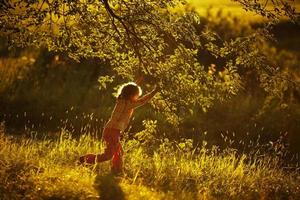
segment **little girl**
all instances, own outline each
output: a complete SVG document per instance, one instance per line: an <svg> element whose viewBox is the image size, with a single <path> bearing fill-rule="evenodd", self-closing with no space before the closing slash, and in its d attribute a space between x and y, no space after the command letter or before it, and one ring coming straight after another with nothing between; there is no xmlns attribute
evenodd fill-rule
<svg viewBox="0 0 300 200"><path fill-rule="evenodd" d="M120 173L122 170L122 156L123 152L122 147L120 143L120 135L127 127L134 110L136 108L148 102L158 91L157 87L147 94L141 97L142 91L140 87L134 82L130 82L121 86L118 93L119 94L114 109L108 122L105 124L103 132L102 137L106 144L106 147L103 154L87 154L80 157L80 162L83 163L93 164L97 162L101 162L113 159L112 160L112 165L111 170L115 173Z"/></svg>

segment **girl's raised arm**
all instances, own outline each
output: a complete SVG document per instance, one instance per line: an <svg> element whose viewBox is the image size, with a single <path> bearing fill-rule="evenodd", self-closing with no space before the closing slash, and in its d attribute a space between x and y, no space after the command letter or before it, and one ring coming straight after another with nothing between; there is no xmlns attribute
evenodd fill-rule
<svg viewBox="0 0 300 200"><path fill-rule="evenodd" d="M157 87L155 87L152 91L146 94L138 99L134 102L132 102L133 107L135 107L135 108L143 105L152 99L157 92L158 92L159 88Z"/></svg>

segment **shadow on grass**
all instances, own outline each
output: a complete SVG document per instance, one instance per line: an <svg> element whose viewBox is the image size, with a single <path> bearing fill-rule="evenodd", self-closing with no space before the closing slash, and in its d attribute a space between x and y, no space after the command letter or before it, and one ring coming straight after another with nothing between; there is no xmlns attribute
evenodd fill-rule
<svg viewBox="0 0 300 200"><path fill-rule="evenodd" d="M99 200L125 200L125 196L124 193L118 183L119 180L112 174L110 173L108 174L103 174L105 175L98 174L95 179L94 185L95 189L98 191L100 198L99 196Z"/></svg>

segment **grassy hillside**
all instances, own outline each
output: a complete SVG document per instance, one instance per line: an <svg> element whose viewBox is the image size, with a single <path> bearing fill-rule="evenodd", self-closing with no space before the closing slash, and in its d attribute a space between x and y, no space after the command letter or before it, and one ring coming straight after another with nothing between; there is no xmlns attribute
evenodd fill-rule
<svg viewBox="0 0 300 200"><path fill-rule="evenodd" d="M248 12L243 9L239 3L235 2L232 0L188 0L188 1L192 7L193 6L197 12L201 15L206 15L208 11L215 15L217 13L221 10L226 13L229 13L233 15L233 16L242 17L242 20L248 21L252 21L254 22L262 19L262 17L252 12ZM295 7L298 12L300 11L300 2L299 0L295 0L294 3Z"/></svg>
<svg viewBox="0 0 300 200"><path fill-rule="evenodd" d="M92 152L99 152L103 150L102 142L85 133L76 140L70 133L63 130L55 137L36 138L32 132L30 137L23 136L17 139L6 135L2 126L0 137L0 199L6 200L21 199L119 199L217 199L242 199L246 200L255 199L267 200L282 199L288 199L295 200L300 198L300 174L295 168L283 168L280 156L282 152L279 143L272 146L273 152L261 152L259 147L252 153L238 155L235 150L228 148L222 151L216 147L208 149L205 143L196 148L192 148L192 141L186 140L179 142L172 142L168 140L156 142L157 146L137 140L124 140L125 162L123 175L114 176L110 174L109 163L92 166L80 166L77 162L79 155ZM151 134L151 130L145 129L142 134Z"/></svg>

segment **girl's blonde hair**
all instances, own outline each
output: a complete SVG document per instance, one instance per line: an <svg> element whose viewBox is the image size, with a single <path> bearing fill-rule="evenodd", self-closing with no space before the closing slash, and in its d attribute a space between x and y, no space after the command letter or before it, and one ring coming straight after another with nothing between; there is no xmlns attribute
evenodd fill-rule
<svg viewBox="0 0 300 200"><path fill-rule="evenodd" d="M136 83L132 82L130 82L123 84L118 90L118 95L117 95L119 99L121 98L126 99L130 99L130 97L135 96L133 95L138 94L140 97L142 94L142 90Z"/></svg>

